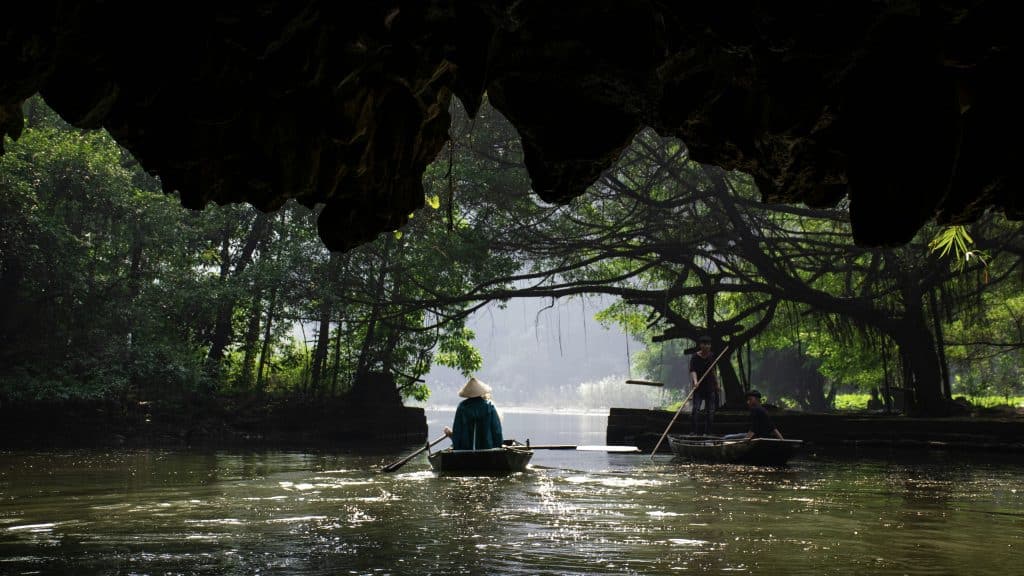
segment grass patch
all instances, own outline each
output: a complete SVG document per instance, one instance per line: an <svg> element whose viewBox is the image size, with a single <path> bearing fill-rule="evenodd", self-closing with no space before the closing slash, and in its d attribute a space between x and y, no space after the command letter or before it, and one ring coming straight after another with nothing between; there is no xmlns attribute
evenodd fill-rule
<svg viewBox="0 0 1024 576"><path fill-rule="evenodd" d="M980 407L989 408L1005 406L1017 407L1024 406L1024 396L1013 396L1009 397L996 395L982 396L968 396L964 395L972 405ZM955 398L961 395L954 395Z"/></svg>
<svg viewBox="0 0 1024 576"><path fill-rule="evenodd" d="M669 411L674 413L679 410L682 405L682 401L679 401L662 407L663 410Z"/></svg>
<svg viewBox="0 0 1024 576"><path fill-rule="evenodd" d="M1008 398L1004 396L991 395L987 396L965 396L973 406L984 408L1006 407L1004 406L1017 407L1024 406L1024 396L1012 396ZM837 394L835 401L835 409L843 411L865 410L871 394L863 393L850 393L846 394ZM679 409L681 402L676 402L661 408L674 413ZM953 395L957 397L962 395Z"/></svg>
<svg viewBox="0 0 1024 576"><path fill-rule="evenodd" d="M866 410L868 402L870 398L870 394L864 393L851 393L847 394L837 394L835 398L835 408L838 410Z"/></svg>
<svg viewBox="0 0 1024 576"><path fill-rule="evenodd" d="M985 408L1003 407L1005 406L1018 407L1024 405L1024 396L1012 396L1008 398L1004 396L993 395L983 396L970 396L955 394L954 397L965 396L973 406ZM871 395L864 393L851 393L849 394L838 394L835 399L835 408L838 410L865 410Z"/></svg>

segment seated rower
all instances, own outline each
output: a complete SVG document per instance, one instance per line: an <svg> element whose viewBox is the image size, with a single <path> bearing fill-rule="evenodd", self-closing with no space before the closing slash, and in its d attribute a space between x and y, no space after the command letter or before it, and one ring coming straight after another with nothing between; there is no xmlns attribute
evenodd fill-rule
<svg viewBox="0 0 1024 576"><path fill-rule="evenodd" d="M496 408L490 400L492 388L474 377L463 386L458 395L465 398L457 407L452 428L444 427L444 433L452 439L453 450L480 450L500 447L503 443L501 423Z"/></svg>
<svg viewBox="0 0 1024 576"><path fill-rule="evenodd" d="M773 437L779 439L784 439L782 435L772 421L769 415L760 402L762 395L758 390L749 390L746 395L746 400L750 413L750 426L749 431L745 433L731 434L723 436L723 439L741 439L766 438Z"/></svg>

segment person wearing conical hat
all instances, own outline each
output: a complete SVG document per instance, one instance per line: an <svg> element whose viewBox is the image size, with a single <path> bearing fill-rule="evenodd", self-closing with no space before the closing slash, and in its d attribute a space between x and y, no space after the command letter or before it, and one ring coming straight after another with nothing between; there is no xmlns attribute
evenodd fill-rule
<svg viewBox="0 0 1024 576"><path fill-rule="evenodd" d="M452 428L444 427L444 433L451 438L454 450L477 450L501 447L503 440L501 424L496 408L491 401L491 387L472 376L457 394L465 399L458 404Z"/></svg>

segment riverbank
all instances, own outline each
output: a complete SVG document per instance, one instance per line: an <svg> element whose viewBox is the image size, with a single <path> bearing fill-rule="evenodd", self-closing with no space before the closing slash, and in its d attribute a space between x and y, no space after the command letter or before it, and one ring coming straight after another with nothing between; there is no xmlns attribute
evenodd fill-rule
<svg viewBox="0 0 1024 576"><path fill-rule="evenodd" d="M129 404L129 409L117 402L6 403L0 407L0 449L29 448L122 447L136 448L159 447L175 448L276 449L372 448L409 445L426 441L429 419L447 423L454 408L357 405L338 399L269 399L259 402L234 399L197 399L171 404ZM786 437L802 439L811 446L934 449L1024 453L1024 417L1009 415L984 415L938 418L923 418L867 413L819 414L779 411L771 415ZM663 410L610 408L604 435L608 444L635 445L649 453L674 414ZM746 411L721 411L716 414L714 433L743 432L747 422ZM505 407L504 412L526 414L538 419L557 415L553 412ZM522 437L544 440L535 429L542 424L534 421L525 429L508 431ZM690 433L690 414L680 414L671 432ZM660 450L669 450L665 442Z"/></svg>
<svg viewBox="0 0 1024 576"><path fill-rule="evenodd" d="M919 418L896 415L862 413L846 414L817 414L797 412L773 412L772 418L782 433L788 438L800 439L813 446L1008 451L1024 453L1024 416L968 416L937 418ZM606 439L607 444L635 445L650 453L672 418L672 411L613 408L609 412ZM748 418L746 411L729 411L716 412L713 433L720 434L745 431ZM687 412L678 417L670 433L686 434L691 432L691 415ZM669 452L668 443L664 442L659 451Z"/></svg>
<svg viewBox="0 0 1024 576"><path fill-rule="evenodd" d="M259 448L302 449L328 447L394 446L422 442L426 439L427 426L424 409L400 406L355 404L339 399L266 399L261 401L226 398L212 399L196 397L174 403L69 402L6 404L0 405L0 448L151 447Z"/></svg>

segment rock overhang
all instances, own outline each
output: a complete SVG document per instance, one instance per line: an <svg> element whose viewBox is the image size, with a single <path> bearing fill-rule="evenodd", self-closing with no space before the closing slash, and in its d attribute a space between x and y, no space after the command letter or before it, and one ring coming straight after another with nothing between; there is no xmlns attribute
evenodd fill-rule
<svg viewBox="0 0 1024 576"><path fill-rule="evenodd" d="M71 125L106 129L190 208L210 203L245 202L270 211L292 198L309 205L324 204L317 227L328 248L345 250L405 223L408 215L423 205L422 173L448 141L448 110L453 95L474 112L485 94L519 131L534 190L547 202L566 202L584 192L643 126L682 140L695 160L751 173L766 200L826 206L848 197L855 240L872 246L906 243L927 220L962 224L993 208L1019 220L1024 213L1015 162L1020 156L1020 111L1012 88L1022 60L1008 4L999 2L764 3L740 0L693 5L603 0L581 4L522 0L339 3L311 0L240 5L212 3L191 11L171 3L146 4L39 2L8 9L0 42L0 133L16 138L22 127L21 102L38 91Z"/></svg>

